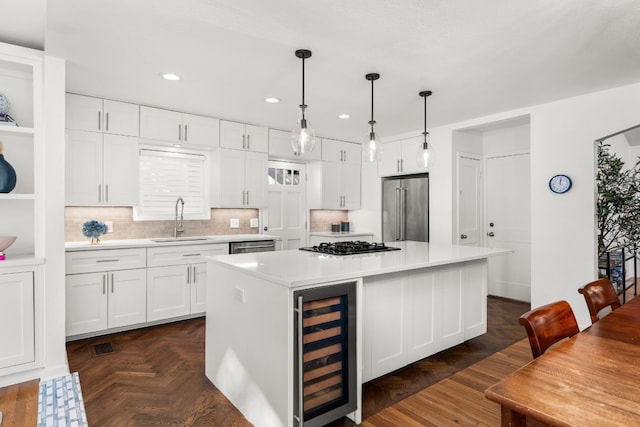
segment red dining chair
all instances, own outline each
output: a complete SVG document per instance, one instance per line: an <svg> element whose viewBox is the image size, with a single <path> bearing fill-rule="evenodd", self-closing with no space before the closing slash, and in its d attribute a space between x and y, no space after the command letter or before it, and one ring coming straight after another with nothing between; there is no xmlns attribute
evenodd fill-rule
<svg viewBox="0 0 640 427"><path fill-rule="evenodd" d="M611 281L607 278L604 278L591 282L577 290L584 296L590 315L592 323L594 323L600 319L600 313L604 308L609 307L613 310L617 308L621 305L616 291Z"/></svg>
<svg viewBox="0 0 640 427"><path fill-rule="evenodd" d="M568 338L578 333L579 329L573 312L568 302L564 301L560 301L544 305L523 314L519 319L519 323L525 327L534 359L540 356L552 345L566 338Z"/></svg>

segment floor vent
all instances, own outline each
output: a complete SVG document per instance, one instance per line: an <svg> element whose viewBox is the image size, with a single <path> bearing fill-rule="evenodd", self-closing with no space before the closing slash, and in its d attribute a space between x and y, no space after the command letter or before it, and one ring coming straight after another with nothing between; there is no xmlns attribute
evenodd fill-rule
<svg viewBox="0 0 640 427"><path fill-rule="evenodd" d="M94 356L99 356L107 354L113 353L113 347L111 342L105 342L107 343L102 343L96 344L91 346L91 351Z"/></svg>

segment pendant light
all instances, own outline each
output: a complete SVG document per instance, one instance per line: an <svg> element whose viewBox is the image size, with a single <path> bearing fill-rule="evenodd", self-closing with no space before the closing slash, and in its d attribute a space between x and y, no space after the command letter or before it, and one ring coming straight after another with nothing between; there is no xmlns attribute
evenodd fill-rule
<svg viewBox="0 0 640 427"><path fill-rule="evenodd" d="M299 106L299 113L297 125L292 132L291 139L291 144L295 155L299 155L313 151L315 144L315 135L314 130L308 125L306 110L307 106L305 103L305 68L304 70L305 59L311 58L312 52L309 50L303 49L295 50L295 55L302 60L302 102Z"/></svg>
<svg viewBox="0 0 640 427"><path fill-rule="evenodd" d="M424 98L424 122L423 141L418 148L417 155L417 161L419 169L429 170L433 163L433 149L429 147L428 139L429 135L427 131L427 98L433 93L430 91L421 91L418 95Z"/></svg>
<svg viewBox="0 0 640 427"><path fill-rule="evenodd" d="M363 156L365 161L372 162L377 162L380 160L381 142L380 137L376 135L374 127L376 123L374 119L374 81L379 79L380 75L376 73L369 73L364 77L369 81L371 81L371 120L368 122L370 126L370 132L363 145Z"/></svg>

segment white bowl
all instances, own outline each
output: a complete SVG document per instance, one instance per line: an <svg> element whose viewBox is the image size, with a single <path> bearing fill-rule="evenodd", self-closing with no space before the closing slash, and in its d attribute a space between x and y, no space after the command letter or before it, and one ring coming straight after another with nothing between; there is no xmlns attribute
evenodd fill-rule
<svg viewBox="0 0 640 427"><path fill-rule="evenodd" d="M14 243L17 237L18 236L0 236L0 252L4 251Z"/></svg>

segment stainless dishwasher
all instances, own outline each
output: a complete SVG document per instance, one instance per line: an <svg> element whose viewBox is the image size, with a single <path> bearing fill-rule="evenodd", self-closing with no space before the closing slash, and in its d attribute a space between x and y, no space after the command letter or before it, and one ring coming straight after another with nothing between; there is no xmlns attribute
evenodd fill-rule
<svg viewBox="0 0 640 427"><path fill-rule="evenodd" d="M258 252L275 251L275 240L258 240L254 241L247 241L229 242L229 254L251 253Z"/></svg>

